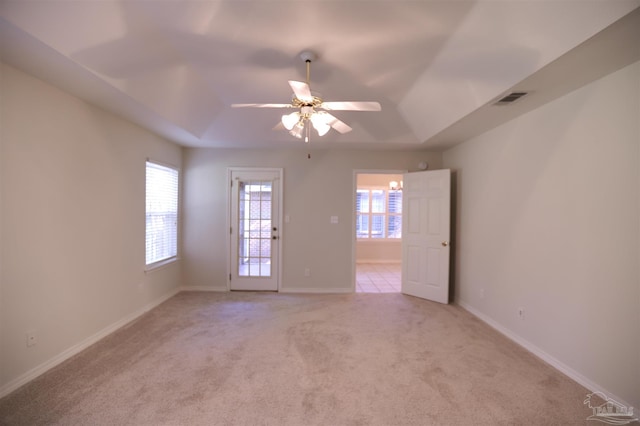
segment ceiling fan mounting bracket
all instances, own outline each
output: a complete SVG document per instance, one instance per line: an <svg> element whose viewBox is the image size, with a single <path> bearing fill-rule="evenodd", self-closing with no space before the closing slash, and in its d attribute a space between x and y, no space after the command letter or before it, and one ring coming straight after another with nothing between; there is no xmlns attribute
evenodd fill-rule
<svg viewBox="0 0 640 426"><path fill-rule="evenodd" d="M302 51L299 56L305 62L311 62L317 59L317 55L314 52L307 50L303 51Z"/></svg>

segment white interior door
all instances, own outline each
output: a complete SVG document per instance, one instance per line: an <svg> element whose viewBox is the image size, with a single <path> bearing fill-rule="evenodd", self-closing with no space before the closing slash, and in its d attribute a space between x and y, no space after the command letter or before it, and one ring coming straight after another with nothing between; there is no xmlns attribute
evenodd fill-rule
<svg viewBox="0 0 640 426"><path fill-rule="evenodd" d="M449 303L450 214L451 180L451 173L448 169L404 174L403 187L402 269L402 292L411 295L443 303Z"/></svg>
<svg viewBox="0 0 640 426"><path fill-rule="evenodd" d="M230 185L230 280L229 289L234 290L248 290L275 291L279 290L280 226L280 195L282 187L282 169L229 169Z"/></svg>

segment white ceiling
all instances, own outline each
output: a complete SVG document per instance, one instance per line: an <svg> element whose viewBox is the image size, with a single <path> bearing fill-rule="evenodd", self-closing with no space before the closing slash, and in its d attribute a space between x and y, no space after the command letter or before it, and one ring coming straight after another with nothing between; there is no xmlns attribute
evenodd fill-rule
<svg viewBox="0 0 640 426"><path fill-rule="evenodd" d="M287 80L305 80L305 64L297 55L310 48L319 56L311 65L311 88L328 101L380 101L383 112L334 112L355 130L342 136L333 130L323 137L312 137L314 145L331 147L417 149L440 149L449 147L640 58L640 0L445 0L233 0L211 1L129 1L7 0L0 2L0 52L4 61L183 145L206 147L294 147L302 143L285 132L271 130L284 111L276 109L231 109L231 103L288 103L292 96ZM530 90L531 94L511 106L492 106L493 101L514 89Z"/></svg>

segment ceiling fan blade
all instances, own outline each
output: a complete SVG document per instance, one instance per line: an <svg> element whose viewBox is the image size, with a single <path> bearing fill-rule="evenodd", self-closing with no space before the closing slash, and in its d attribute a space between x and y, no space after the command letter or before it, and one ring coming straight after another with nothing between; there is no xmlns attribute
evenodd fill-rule
<svg viewBox="0 0 640 426"><path fill-rule="evenodd" d="M369 102L347 101L343 101L339 102L323 102L320 107L321 108L327 110L341 110L364 111L381 111L381 105L377 102Z"/></svg>
<svg viewBox="0 0 640 426"><path fill-rule="evenodd" d="M280 121L271 129L275 131L286 130L286 129L281 121Z"/></svg>
<svg viewBox="0 0 640 426"><path fill-rule="evenodd" d="M290 104L274 104L276 103L270 104L249 103L247 104L232 104L231 107L234 108L254 107L257 108L289 108L293 106Z"/></svg>
<svg viewBox="0 0 640 426"><path fill-rule="evenodd" d="M334 116L328 113L323 113L327 118L326 123L331 126L331 127L337 131L342 134L350 132L353 129L345 123L338 119Z"/></svg>
<svg viewBox="0 0 640 426"><path fill-rule="evenodd" d="M309 86L307 83L296 81L291 81L290 79L289 83L296 97L300 100L304 102L312 102L313 100Z"/></svg>

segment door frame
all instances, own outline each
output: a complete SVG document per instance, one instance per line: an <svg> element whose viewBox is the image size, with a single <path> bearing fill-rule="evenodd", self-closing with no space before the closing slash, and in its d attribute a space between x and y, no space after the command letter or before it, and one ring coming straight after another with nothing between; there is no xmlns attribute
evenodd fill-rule
<svg viewBox="0 0 640 426"><path fill-rule="evenodd" d="M227 268L226 283L227 291L231 291L231 282L233 254L231 249L232 243L232 237L231 230L233 226L231 222L232 218L232 179L233 173L244 172L273 172L278 173L278 182L274 182L275 187L277 184L279 198L277 205L278 213L277 218L278 236L277 255L276 270L277 292L280 292L281 288L282 266L283 262L282 255L283 237L284 233L283 228L283 201L284 197L283 190L284 186L283 182L284 172L283 168L245 167L227 167L226 201L227 205L226 214L226 227L230 232L226 233L227 258L226 260Z"/></svg>
<svg viewBox="0 0 640 426"><path fill-rule="evenodd" d="M409 172L407 169L353 169L352 186L352 225L351 238L352 242L351 245L352 249L351 276L351 292L356 293L356 287L357 257L357 249L356 226L357 222L356 215L357 215L356 208L357 180L358 174L372 174L389 175L393 174L398 175L402 175Z"/></svg>

